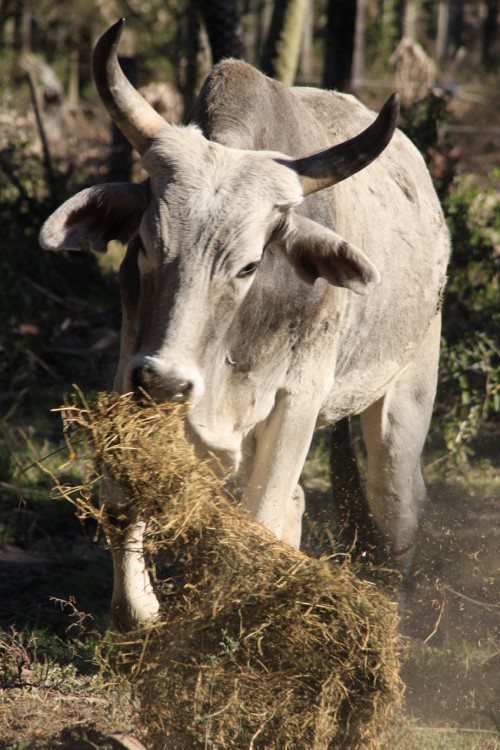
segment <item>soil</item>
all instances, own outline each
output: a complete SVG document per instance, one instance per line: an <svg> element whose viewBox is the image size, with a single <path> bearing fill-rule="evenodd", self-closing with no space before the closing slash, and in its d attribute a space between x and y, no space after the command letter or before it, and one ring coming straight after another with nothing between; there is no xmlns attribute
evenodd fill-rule
<svg viewBox="0 0 500 750"><path fill-rule="evenodd" d="M465 487L441 485L433 487L433 498L423 523L419 550L411 589L408 593L402 617L402 629L409 640L410 654L402 672L407 687L406 704L408 713L427 724L446 724L500 730L500 650L500 495L479 496Z"/></svg>

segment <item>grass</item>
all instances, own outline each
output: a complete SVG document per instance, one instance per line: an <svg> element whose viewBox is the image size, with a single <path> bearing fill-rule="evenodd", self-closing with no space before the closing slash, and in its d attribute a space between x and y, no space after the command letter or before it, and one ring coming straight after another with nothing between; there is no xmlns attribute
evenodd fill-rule
<svg viewBox="0 0 500 750"><path fill-rule="evenodd" d="M73 601L57 603L65 612L67 628L64 635L59 636L50 629L31 628L0 630L0 749L5 750L53 750L78 745L67 744L63 736L72 734L65 727L74 725L73 738L86 736L92 727L103 736L115 729L131 727L130 718L133 713L128 686L111 671L107 658L106 641L89 616L78 610ZM89 748L97 745L82 745Z"/></svg>
<svg viewBox="0 0 500 750"><path fill-rule="evenodd" d="M47 412L46 416L36 418L33 423L26 425L5 420L0 424L0 473L1 489L0 514L0 549L11 543L20 545L34 551L52 554L57 552L57 539L59 534L79 531L80 525L70 507L56 502L51 498L53 481L51 477L55 472L59 472L67 451L61 432L60 420ZM73 462L62 472L66 482L79 481L83 467L82 462Z"/></svg>

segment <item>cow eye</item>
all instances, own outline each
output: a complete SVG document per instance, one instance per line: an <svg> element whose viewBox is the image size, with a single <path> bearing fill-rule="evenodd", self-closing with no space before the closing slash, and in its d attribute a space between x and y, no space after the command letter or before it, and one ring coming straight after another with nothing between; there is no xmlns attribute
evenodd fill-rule
<svg viewBox="0 0 500 750"><path fill-rule="evenodd" d="M249 264L239 271L236 278L240 278L248 276L253 274L256 270L259 264L259 263L255 262Z"/></svg>

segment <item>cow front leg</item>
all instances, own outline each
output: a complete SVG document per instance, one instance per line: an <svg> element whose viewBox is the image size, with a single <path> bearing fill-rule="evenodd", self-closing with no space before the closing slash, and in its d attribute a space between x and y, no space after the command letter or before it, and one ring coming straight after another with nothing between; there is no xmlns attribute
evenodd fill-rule
<svg viewBox="0 0 500 750"><path fill-rule="evenodd" d="M289 396L285 395L278 399L273 411L263 427L257 431L254 457L250 477L243 495L243 504L250 512L254 518L279 538L297 548L300 544L302 517L304 509L304 494L298 482L309 447L316 421L317 411L310 405L297 407Z"/></svg>
<svg viewBox="0 0 500 750"><path fill-rule="evenodd" d="M111 606L113 622L118 629L124 632L152 623L156 619L159 609L159 603L154 593L146 566L144 552L143 543L146 524L142 522L133 522L123 531L118 531L110 536L114 575L112 601Z"/></svg>
<svg viewBox="0 0 500 750"><path fill-rule="evenodd" d="M137 519L134 510L125 511L119 500L119 491L108 478L102 481L102 503L106 509L111 523L108 528L108 537L112 554L113 566L113 590L111 608L113 622L118 629L125 632L150 624L156 619L159 609L159 604L152 587L149 574L147 570L144 552L144 535L147 523Z"/></svg>
<svg viewBox="0 0 500 750"><path fill-rule="evenodd" d="M302 530L302 520L305 509L305 496L303 488L298 483L293 492L286 505L281 537L282 541L286 542L292 546L298 549L300 546Z"/></svg>

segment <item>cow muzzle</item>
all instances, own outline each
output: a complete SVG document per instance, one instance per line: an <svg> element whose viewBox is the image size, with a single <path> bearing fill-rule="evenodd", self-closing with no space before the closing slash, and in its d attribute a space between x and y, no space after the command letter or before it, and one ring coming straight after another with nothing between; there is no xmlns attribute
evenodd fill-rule
<svg viewBox="0 0 500 750"><path fill-rule="evenodd" d="M145 393L160 403L168 401L172 402L196 402L203 395L204 385L202 376L196 369L187 365L179 364L168 365L152 357L134 358L128 369L128 389L139 395Z"/></svg>

